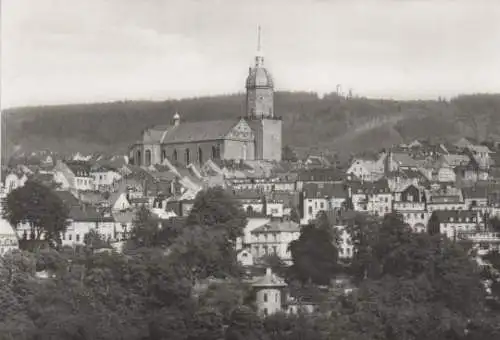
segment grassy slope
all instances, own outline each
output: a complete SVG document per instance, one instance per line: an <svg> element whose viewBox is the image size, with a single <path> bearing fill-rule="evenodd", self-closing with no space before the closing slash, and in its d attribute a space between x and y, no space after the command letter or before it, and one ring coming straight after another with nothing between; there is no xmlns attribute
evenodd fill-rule
<svg viewBox="0 0 500 340"><path fill-rule="evenodd" d="M319 99L314 93L300 93L278 92L275 97L276 112L283 117L284 124L283 135L283 144L292 146L303 152L333 150L347 153L370 149L377 149L417 138L455 138L461 135L483 138L500 136L500 95L485 95L463 96L449 102L427 101L397 101L357 98L348 100L332 95ZM18 108L7 110L2 114L3 134L2 152L4 156L11 154L17 144L23 151L46 149L64 153L78 151L89 152L101 151L108 152L124 152L128 145L139 138L143 129L158 124L169 124L174 111L179 111L183 121L220 119L243 116L244 110L244 94L160 102L126 102Z"/></svg>

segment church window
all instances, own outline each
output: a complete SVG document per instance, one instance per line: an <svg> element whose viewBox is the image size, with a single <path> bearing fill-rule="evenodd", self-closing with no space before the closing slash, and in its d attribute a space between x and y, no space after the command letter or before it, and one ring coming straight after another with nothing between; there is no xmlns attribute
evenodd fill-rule
<svg viewBox="0 0 500 340"><path fill-rule="evenodd" d="M151 152L150 150L146 150L145 154L146 160L145 159L146 166L150 166L151 165L152 155L151 157Z"/></svg>
<svg viewBox="0 0 500 340"><path fill-rule="evenodd" d="M178 160L177 152L175 149L173 152L173 160L176 161Z"/></svg>
<svg viewBox="0 0 500 340"><path fill-rule="evenodd" d="M190 164L190 151L191 150L187 149L185 151L185 163L186 165Z"/></svg>
<svg viewBox="0 0 500 340"><path fill-rule="evenodd" d="M198 160L199 164L202 164L203 162L203 153L201 147L199 147L198 150Z"/></svg>

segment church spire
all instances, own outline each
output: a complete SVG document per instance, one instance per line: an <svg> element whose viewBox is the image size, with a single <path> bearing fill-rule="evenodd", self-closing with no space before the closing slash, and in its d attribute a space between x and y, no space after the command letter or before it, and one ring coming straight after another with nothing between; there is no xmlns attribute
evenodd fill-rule
<svg viewBox="0 0 500 340"><path fill-rule="evenodd" d="M264 62L264 57L262 52L261 37L261 27L259 24L258 29L257 46L257 50L255 59L255 63L256 67L262 67Z"/></svg>

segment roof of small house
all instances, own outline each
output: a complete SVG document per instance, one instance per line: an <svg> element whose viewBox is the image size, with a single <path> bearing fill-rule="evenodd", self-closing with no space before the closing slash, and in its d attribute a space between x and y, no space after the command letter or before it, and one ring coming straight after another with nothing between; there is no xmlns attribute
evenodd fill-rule
<svg viewBox="0 0 500 340"><path fill-rule="evenodd" d="M462 189L463 197L466 198L475 199L479 199L484 198L485 200L488 196L488 187L486 186L476 186L472 187L467 187Z"/></svg>
<svg viewBox="0 0 500 340"><path fill-rule="evenodd" d="M301 181L341 181L345 178L345 174L341 173L338 169L334 168L326 168L322 169L311 169L300 171L298 174L298 180Z"/></svg>
<svg viewBox="0 0 500 340"><path fill-rule="evenodd" d="M68 168L72 171L74 175L79 176L89 176L91 171L91 164L87 162L83 161L67 161L65 162Z"/></svg>
<svg viewBox="0 0 500 340"><path fill-rule="evenodd" d="M462 210L437 210L432 214L435 214L441 223L455 222L470 223L476 223L477 221L478 214L476 211ZM472 219L476 219L475 221Z"/></svg>
<svg viewBox="0 0 500 340"><path fill-rule="evenodd" d="M362 182L354 181L348 183L352 190L352 194L369 194L386 193L390 193L389 185L387 179L384 178L374 182Z"/></svg>
<svg viewBox="0 0 500 340"><path fill-rule="evenodd" d="M112 221L112 217L105 217L94 208L95 207L84 205L74 206L70 208L69 213L69 219L80 222L89 222L108 221Z"/></svg>
<svg viewBox="0 0 500 340"><path fill-rule="evenodd" d="M271 220L271 221L262 226L255 229L250 232L253 234L267 233L278 232L300 232L300 228L299 224L293 221L289 220L285 221L279 220Z"/></svg>
<svg viewBox="0 0 500 340"><path fill-rule="evenodd" d="M65 204L69 206L76 206L80 205L80 202L71 192L67 191L55 191L55 193L63 202Z"/></svg>
<svg viewBox="0 0 500 340"><path fill-rule="evenodd" d="M5 219L0 217L0 236L3 236L16 237L16 233L14 229L10 223L6 220Z"/></svg>
<svg viewBox="0 0 500 340"><path fill-rule="evenodd" d="M275 287L286 287L287 285L285 281L276 275L272 273L272 271L268 268L265 275L256 279L252 284L252 286L256 288Z"/></svg>
<svg viewBox="0 0 500 340"><path fill-rule="evenodd" d="M342 183L304 183L303 190L306 198L323 198L327 197L344 198L347 196L345 185Z"/></svg>

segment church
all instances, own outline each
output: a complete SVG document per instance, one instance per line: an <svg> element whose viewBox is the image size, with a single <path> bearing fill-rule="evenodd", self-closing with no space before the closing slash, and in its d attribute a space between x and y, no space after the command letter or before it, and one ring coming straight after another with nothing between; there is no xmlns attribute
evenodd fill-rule
<svg viewBox="0 0 500 340"><path fill-rule="evenodd" d="M148 166L162 163L166 159L183 165L196 164L202 165L208 160L253 160L280 161L282 157L282 118L275 116L274 107L274 85L272 77L268 70L264 67L264 57L261 49L259 28L258 46L254 66L249 68L249 73L246 80L246 113L244 118L213 121L183 122L180 113L175 113L172 118L171 124L156 126L144 131L141 140L132 145L129 149L129 157L132 163L139 166Z"/></svg>

